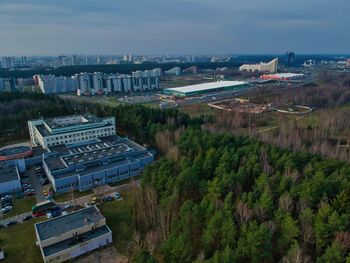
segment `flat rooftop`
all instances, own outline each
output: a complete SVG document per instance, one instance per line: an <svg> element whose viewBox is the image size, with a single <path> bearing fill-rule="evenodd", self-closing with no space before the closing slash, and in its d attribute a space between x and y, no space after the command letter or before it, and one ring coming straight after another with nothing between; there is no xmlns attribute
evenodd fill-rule
<svg viewBox="0 0 350 263"><path fill-rule="evenodd" d="M16 167L15 165L10 165L5 161L0 161L0 183L4 183L16 180L20 180L19 179Z"/></svg>
<svg viewBox="0 0 350 263"><path fill-rule="evenodd" d="M102 215L95 205L90 207L86 208L64 215L42 222L35 224L36 229L38 234L38 238L43 241L53 237L59 236L64 233L69 232L82 227L86 225L95 224L104 219L103 215Z"/></svg>
<svg viewBox="0 0 350 263"><path fill-rule="evenodd" d="M45 161L51 171L56 171L58 172L51 174L57 179L67 177L79 173L80 175L84 175L100 169L106 169L113 166L126 164L132 162L137 159L147 155L146 153L148 153L145 148L126 138L122 138L117 136L108 136L79 143L54 146L49 148L51 151L56 153L56 155L46 158ZM83 165L85 170L76 172L76 170L68 171L57 171L58 170L64 169L69 166L74 166L77 165ZM101 161L106 160L102 168Z"/></svg>
<svg viewBox="0 0 350 263"><path fill-rule="evenodd" d="M275 77L283 78L287 78L300 77L304 76L304 74L298 73L276 73L274 74L268 74L264 76L268 76Z"/></svg>
<svg viewBox="0 0 350 263"><path fill-rule="evenodd" d="M112 126L113 124L102 121L111 117L101 118L91 114L85 114L83 115L71 115L53 118L46 119L45 118L41 124L37 124L35 125L38 130L43 136L47 136L57 134L61 134L83 130L88 129L93 129L99 127L105 127Z"/></svg>
<svg viewBox="0 0 350 263"><path fill-rule="evenodd" d="M86 114L84 115L72 115L57 117L55 118L45 119L46 124L51 128L59 128L84 124L89 123L98 122L102 119L90 114Z"/></svg>
<svg viewBox="0 0 350 263"><path fill-rule="evenodd" d="M19 146L15 147L12 147L4 148L0 150L0 156L10 156L24 153L32 150L31 147L27 146Z"/></svg>
<svg viewBox="0 0 350 263"><path fill-rule="evenodd" d="M78 245L89 240L91 240L100 236L102 236L112 231L106 226L103 226L82 234L74 238L73 237L63 241L54 244L43 248L43 252L46 257L67 249Z"/></svg>
<svg viewBox="0 0 350 263"><path fill-rule="evenodd" d="M219 82L214 82L199 84L185 86L173 88L164 89L167 91L170 91L184 93L189 93L193 92L204 91L214 89L223 88L228 87L239 86L247 84L246 82L240 81L217 81Z"/></svg>

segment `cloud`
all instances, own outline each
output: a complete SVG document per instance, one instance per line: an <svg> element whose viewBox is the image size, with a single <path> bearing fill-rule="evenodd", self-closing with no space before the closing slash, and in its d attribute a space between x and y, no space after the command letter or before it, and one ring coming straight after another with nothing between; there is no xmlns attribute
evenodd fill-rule
<svg viewBox="0 0 350 263"><path fill-rule="evenodd" d="M347 11L350 7L350 1L344 0L283 0L245 0L130 0L126 1L106 0L62 0L58 1L32 0L2 0L0 4L0 28L1 32L0 51L3 55L28 54L58 54L68 52L107 53L186 53L209 53L213 54L234 53L266 53L283 52L287 49L303 52L323 53L332 52L348 52L350 37L347 27L350 23L350 18Z"/></svg>

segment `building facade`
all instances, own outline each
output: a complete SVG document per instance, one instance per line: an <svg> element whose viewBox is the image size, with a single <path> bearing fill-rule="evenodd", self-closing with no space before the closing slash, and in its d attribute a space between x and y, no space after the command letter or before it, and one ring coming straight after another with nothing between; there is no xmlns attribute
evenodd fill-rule
<svg viewBox="0 0 350 263"><path fill-rule="evenodd" d="M44 94L50 94L65 93L76 92L79 86L78 84L79 84L76 78L64 77L63 76L57 77L53 75L42 75L38 76L38 84L41 90Z"/></svg>
<svg viewBox="0 0 350 263"><path fill-rule="evenodd" d="M239 68L240 71L255 72L261 72L276 73L278 69L278 58L276 58L271 61L267 63L260 62L262 63L258 64L244 64L241 66Z"/></svg>
<svg viewBox="0 0 350 263"><path fill-rule="evenodd" d="M16 90L16 87L15 80L10 78L0 78L0 92L10 92Z"/></svg>
<svg viewBox="0 0 350 263"><path fill-rule="evenodd" d="M104 74L100 72L88 73L80 73L70 77L57 77L53 75L35 75L34 79L38 84L44 94L61 93L77 92L78 95L85 95L106 94L122 92L142 91L159 89L160 85L160 77L162 74L162 70L158 68L151 70L133 72L132 75L120 74Z"/></svg>
<svg viewBox="0 0 350 263"><path fill-rule="evenodd" d="M56 193L61 193L68 192L72 190L84 191L92 189L106 184L118 182L139 175L143 168L154 160L154 156L143 147L132 141L127 138L123 138L116 136L109 136L101 138L83 142L50 147L50 153L45 155L43 159L43 167L47 176L51 183L52 187Z"/></svg>
<svg viewBox="0 0 350 263"><path fill-rule="evenodd" d="M34 145L41 145L45 150L50 146L78 142L105 136L115 135L115 117L103 118L99 118L93 115L86 114L84 115L76 115L47 119L41 119L28 121L29 130L31 143Z"/></svg>
<svg viewBox="0 0 350 263"><path fill-rule="evenodd" d="M147 149L127 138L117 136L115 130L115 120L113 117L105 118L99 118L93 115L87 114L61 117L50 119L42 119L30 121L28 123L31 141L35 145L40 145L48 151L43 154L42 164L46 174L51 183L52 187L56 193L62 193L74 190L84 191L99 186L124 180L139 175L143 168L154 160L154 157Z"/></svg>
<svg viewBox="0 0 350 263"><path fill-rule="evenodd" d="M0 194L3 194L20 192L22 189L21 185L19 172L17 166L9 163L5 161L0 161Z"/></svg>
<svg viewBox="0 0 350 263"><path fill-rule="evenodd" d="M96 206L92 206L42 222L34 224L37 241L37 245L39 246L43 259L44 263L58 263L71 260L79 256L112 243L112 233L106 223L106 220Z"/></svg>

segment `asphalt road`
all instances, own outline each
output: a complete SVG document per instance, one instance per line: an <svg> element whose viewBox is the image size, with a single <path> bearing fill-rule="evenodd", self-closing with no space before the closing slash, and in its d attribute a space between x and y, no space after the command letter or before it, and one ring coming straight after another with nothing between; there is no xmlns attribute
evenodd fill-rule
<svg viewBox="0 0 350 263"><path fill-rule="evenodd" d="M32 215L32 214L31 210L30 212L22 213L24 214L17 215L13 217L8 218L1 220L0 219L0 224L4 226L6 226L7 223L11 221L18 221L16 222L21 223L23 222L23 218L27 216L28 215Z"/></svg>
<svg viewBox="0 0 350 263"><path fill-rule="evenodd" d="M31 168L26 171L26 172L29 176L30 183L35 192L36 195L35 195L37 202L38 203L46 200L44 195L43 192L44 188L41 184L39 180L39 178L36 174L35 169L35 167L31 167Z"/></svg>
<svg viewBox="0 0 350 263"><path fill-rule="evenodd" d="M78 198L73 201L61 202L57 202L57 204L63 207L64 206L68 204L71 204L75 206L79 205L80 206L84 206L85 203L90 202L91 202L93 196L100 198L111 195L115 192L130 188L135 186L139 187L140 183L140 180L136 180L125 184L112 187L108 185L93 189L96 190L94 194L85 196ZM23 223L23 218L28 215L30 215L33 213L30 211L25 213L11 217L6 219L0 220L0 224L4 226L10 221L16 221L19 223ZM34 176L37 176L35 175L35 171L34 170ZM41 185L39 181L40 187Z"/></svg>

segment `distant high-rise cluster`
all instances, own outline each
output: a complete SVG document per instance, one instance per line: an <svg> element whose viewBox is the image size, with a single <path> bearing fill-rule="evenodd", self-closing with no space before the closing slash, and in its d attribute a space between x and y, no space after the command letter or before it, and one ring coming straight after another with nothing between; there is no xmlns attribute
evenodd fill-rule
<svg viewBox="0 0 350 263"><path fill-rule="evenodd" d="M162 74L162 70L158 68L157 69L142 71L136 71L131 74L133 75L119 74L105 74L100 72L90 73L80 73L70 77L57 77L53 75L47 75L33 76L37 81L39 86L44 94L61 93L77 92L78 95L84 95L107 94L118 92L123 92L142 91L158 89L160 85L160 77Z"/></svg>
<svg viewBox="0 0 350 263"><path fill-rule="evenodd" d="M271 61L267 63L260 62L262 63L258 64L243 64L239 69L240 71L255 72L261 72L276 73L278 68L278 58L276 58Z"/></svg>
<svg viewBox="0 0 350 263"><path fill-rule="evenodd" d="M4 56L6 57L2 57L2 68L12 68L13 66L13 61L12 57L8 57Z"/></svg>

